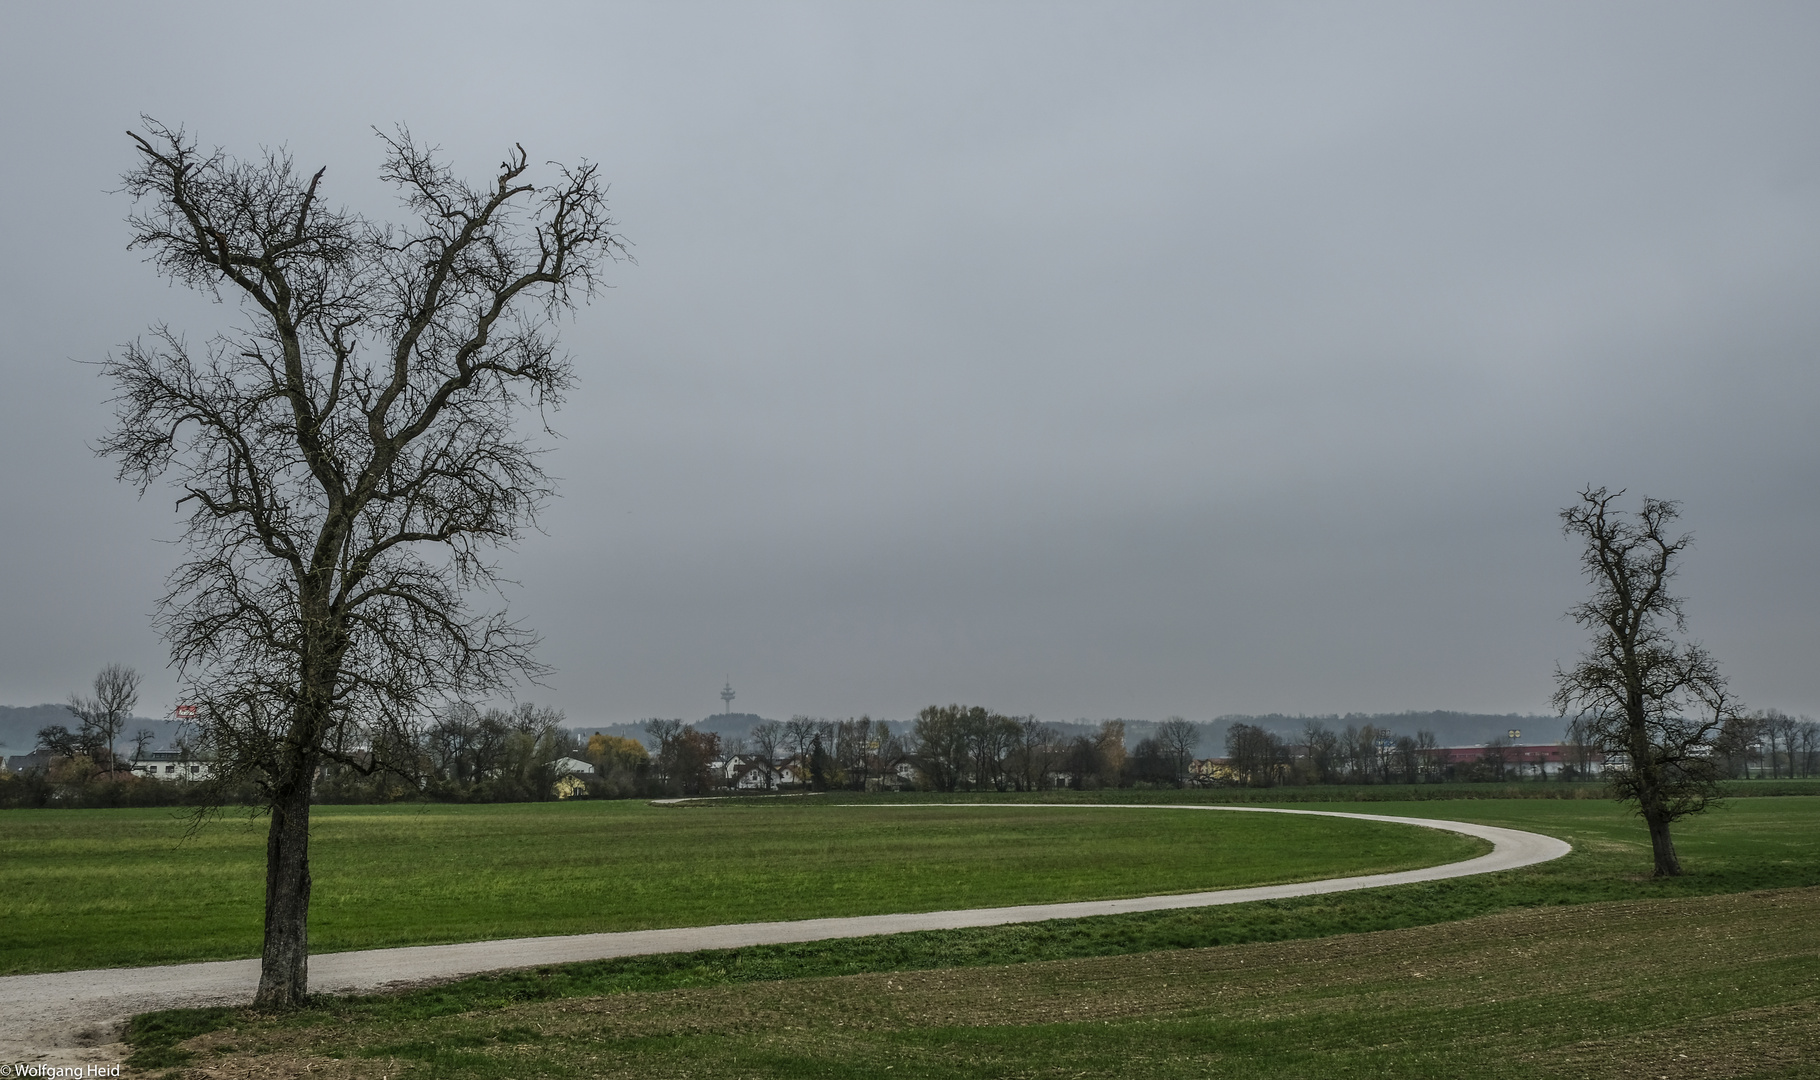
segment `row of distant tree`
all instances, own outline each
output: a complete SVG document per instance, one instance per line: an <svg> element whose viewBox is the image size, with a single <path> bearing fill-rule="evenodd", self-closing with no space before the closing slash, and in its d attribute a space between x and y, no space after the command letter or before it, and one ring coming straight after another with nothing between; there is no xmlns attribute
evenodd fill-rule
<svg viewBox="0 0 1820 1080"><path fill-rule="evenodd" d="M318 802L362 802L425 799L451 801L533 801L577 794L608 798L698 795L725 790L1035 790L1192 783L1194 754L1204 729L1181 718L1170 718L1128 752L1123 721L1106 721L1090 734L1068 736L1031 716L1009 716L976 706L932 706L904 727L869 718L831 720L801 716L756 724L745 737L727 738L672 719L645 722L646 742L609 734L584 735L566 726L562 711L525 703L508 709L456 704L419 728L389 724L380 736L320 766L314 783ZM78 726L52 725L40 730L36 770L5 778L0 805L134 805L252 799L256 788L230 769L212 769L202 783L139 780L130 769L146 749L142 732L129 760L117 750L119 735L135 701L137 674L110 667L97 682L96 700L71 700ZM219 762L204 733L200 742L183 744L179 753Z"/></svg>
<svg viewBox="0 0 1820 1080"><path fill-rule="evenodd" d="M1796 717L1774 709L1736 720L1737 728L1723 746L1727 775L1735 777L1750 775L1793 778L1820 776L1820 721L1805 717Z"/></svg>
<svg viewBox="0 0 1820 1080"><path fill-rule="evenodd" d="M1503 739L1494 739L1469 760L1456 760L1427 729L1409 735L1371 724L1349 725L1337 731L1318 721L1307 721L1297 735L1286 735L1252 724L1234 724L1227 730L1226 759L1217 770L1224 781L1247 785L1413 783L1444 781L1503 781L1550 776ZM1731 717L1707 749L1721 776L1728 777L1812 777L1820 774L1820 722L1774 710ZM1552 777L1566 782L1599 776L1607 754L1594 721L1588 717L1570 720Z"/></svg>
<svg viewBox="0 0 1820 1080"><path fill-rule="evenodd" d="M1287 735L1253 724L1231 724L1226 735L1226 759L1209 771L1214 782L1256 787L1319 784L1429 783L1446 781L1499 782L1546 774L1519 759L1506 739L1494 739L1475 756L1461 761L1445 749L1432 731L1422 729L1411 735L1373 724L1350 724L1336 731L1320 720L1309 720L1297 734ZM1592 776L1599 761L1598 749L1579 735L1580 728L1570 724L1570 742L1564 746L1565 761L1558 763L1554 776L1565 781Z"/></svg>
<svg viewBox="0 0 1820 1080"><path fill-rule="evenodd" d="M1471 761L1452 760L1430 730L1404 734L1370 722L1335 728L1316 718L1289 735L1260 724L1232 723L1225 732L1224 759L1197 758L1205 727L1173 716L1128 749L1125 722L1111 719L1085 734L1068 734L1031 716L1009 716L976 706L930 706L905 727L869 718L830 720L804 716L755 724L745 736L726 737L672 719L645 722L645 741L602 733L586 737L566 725L562 711L525 703L508 708L456 704L420 728L393 725L385 737L320 768L314 788L317 802L367 802L412 799L490 802L535 801L570 795L616 798L698 795L729 791L897 789L1031 791L1132 786L1361 784L1512 780L1536 774L1496 739ZM137 701L140 676L132 669L113 664L96 676L92 693L69 699L72 723L39 730L37 773L0 778L0 805L141 805L250 799L257 793L228 775L210 780L211 787L137 780L130 769L145 753L150 732L141 730L119 746ZM1734 719L1714 749L1727 776L1820 776L1820 723L1772 710ZM1602 756L1589 722L1570 722L1556 779L1592 777ZM184 745L181 752L208 755L207 748Z"/></svg>

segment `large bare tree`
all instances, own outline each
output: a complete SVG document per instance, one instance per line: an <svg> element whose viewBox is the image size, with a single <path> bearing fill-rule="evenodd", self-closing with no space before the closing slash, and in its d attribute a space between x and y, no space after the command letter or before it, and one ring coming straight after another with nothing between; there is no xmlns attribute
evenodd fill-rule
<svg viewBox="0 0 1820 1080"><path fill-rule="evenodd" d="M525 150L515 146L486 183L471 187L404 131L384 136L381 177L397 188L410 217L402 226L376 222L324 202L322 170L301 173L283 151L244 160L201 148L187 133L148 120L124 187L135 198L131 240L167 277L234 306L240 317L199 348L162 324L104 366L117 388L117 422L100 448L141 491L165 477L181 492L188 557L171 575L157 616L221 779L256 784L269 815L263 956L257 1005L288 1008L307 997L310 801L319 765L385 768L380 750L453 695L491 691L537 670L531 634L474 597L499 583L493 553L529 528L552 486L522 428L558 402L574 376L556 342L555 321L591 295L604 262L624 256L594 165L549 166L547 182L535 182Z"/></svg>
<svg viewBox="0 0 1820 1080"><path fill-rule="evenodd" d="M1715 799L1726 730L1740 715L1714 660L1699 644L1685 640L1686 622L1681 599L1668 591L1678 559L1692 541L1689 534L1669 535L1679 510L1676 502L1645 498L1636 514L1627 514L1612 505L1625 493L1589 486L1580 493L1580 502L1561 511L1564 534L1583 543L1581 563L1594 595L1569 610L1573 620L1592 631L1593 643L1572 669L1557 669L1553 703L1563 715L1579 714L1581 733L1606 753L1604 775L1618 798L1634 804L1648 826L1656 876L1670 876L1682 873L1669 828L1675 820L1705 810Z"/></svg>

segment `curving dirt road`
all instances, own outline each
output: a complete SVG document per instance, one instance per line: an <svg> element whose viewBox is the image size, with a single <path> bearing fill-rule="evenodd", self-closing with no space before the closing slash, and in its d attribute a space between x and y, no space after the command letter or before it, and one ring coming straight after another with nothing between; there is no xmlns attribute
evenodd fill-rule
<svg viewBox="0 0 1820 1080"><path fill-rule="evenodd" d="M530 938L323 954L311 957L310 982L312 992L359 992L512 968L631 956L995 925L1230 904L1313 895L1485 874L1552 860L1570 852L1569 844L1549 836L1471 823L1320 810L1150 804L1017 804L1100 810L1163 809L1205 812L1275 813L1335 817L1428 827L1479 837L1494 844L1492 852L1470 860L1407 871L1266 886L1123 899ZM257 986L259 960L244 960L0 977L0 1062L43 1061L61 1065L117 1062L128 1052L118 1040L122 1023L135 1013L157 1009L248 1002ZM1004 806L990 803L884 804L885 806Z"/></svg>

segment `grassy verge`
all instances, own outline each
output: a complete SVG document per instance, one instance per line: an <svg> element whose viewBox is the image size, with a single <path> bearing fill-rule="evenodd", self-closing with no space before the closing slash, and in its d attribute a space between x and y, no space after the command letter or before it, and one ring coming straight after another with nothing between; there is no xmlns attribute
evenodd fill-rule
<svg viewBox="0 0 1820 1080"><path fill-rule="evenodd" d="M1469 857L1482 849L1477 840L1423 830L1286 816L1074 811L1049 808L866 807L795 799L673 808L623 803L318 808L314 821L311 941L318 951L560 934L1089 899L1272 883L1416 867ZM254 956L260 940L263 837L243 822L218 822L193 841L182 841L182 821L161 810L0 812L0 974Z"/></svg>
<svg viewBox="0 0 1820 1080"><path fill-rule="evenodd" d="M308 1021L250 1019L187 1043L209 1074L487 1078L553 1074L602 1076L1235 1077L1722 1077L1820 1075L1810 1051L1820 1043L1820 888L1751 894L1527 909L1434 927L1326 939L968 969L876 973L563 999L433 1017L377 1013Z"/></svg>
<svg viewBox="0 0 1820 1080"><path fill-rule="evenodd" d="M1436 924L1550 908L1641 901L1680 902L1745 891L1820 886L1820 801L1784 798L1741 801L1683 826L1677 836L1690 874L1670 881L1650 880L1647 840L1637 822L1609 803L1546 801L1386 804L1373 811L1414 816L1452 817L1548 833L1573 841L1576 851L1562 860L1495 875L1351 893L1205 909L577 964L503 973L397 995L322 999L311 1009L283 1019L263 1019L242 1013L216 1014L212 1020L234 1032L200 1044L325 1048L339 1041L449 1018L498 1031L497 1018L538 1006L789 981L917 971L976 969L1146 954L1170 950L1322 939L1369 931L1409 930L1432 933ZM483 1056L504 1054L512 1041L496 1039L467 1048ZM182 1023L181 1015L151 1014L146 1023ZM150 1051L163 1045L154 1038L142 1044ZM753 1065L753 1075L772 1075Z"/></svg>

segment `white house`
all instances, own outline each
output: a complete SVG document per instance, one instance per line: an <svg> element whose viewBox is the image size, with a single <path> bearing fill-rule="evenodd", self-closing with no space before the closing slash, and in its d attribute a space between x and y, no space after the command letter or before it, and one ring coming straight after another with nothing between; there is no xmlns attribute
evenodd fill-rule
<svg viewBox="0 0 1820 1080"><path fill-rule="evenodd" d="M739 769L730 777L734 790L772 790L797 784L799 776L798 767L794 761L767 769L759 762L755 760L749 762L741 761Z"/></svg>
<svg viewBox="0 0 1820 1080"><path fill-rule="evenodd" d="M170 749L151 751L134 761L131 767L132 774L145 778L172 781L182 780L200 781L212 778L213 772L212 763L181 750Z"/></svg>
<svg viewBox="0 0 1820 1080"><path fill-rule="evenodd" d="M779 773L776 769L768 770L758 763L749 763L731 777L733 787L737 790L766 790L773 789L778 785Z"/></svg>

